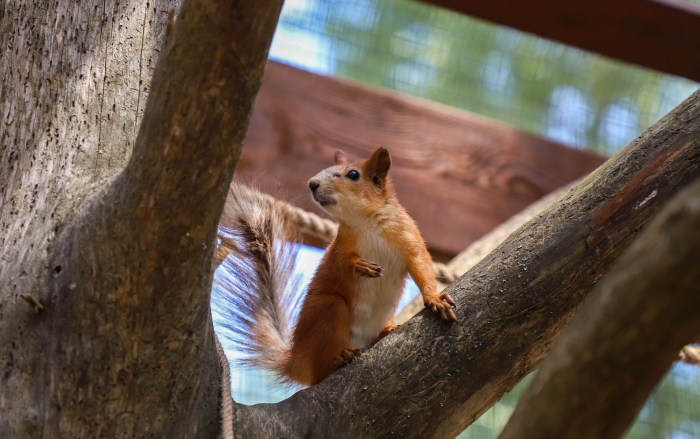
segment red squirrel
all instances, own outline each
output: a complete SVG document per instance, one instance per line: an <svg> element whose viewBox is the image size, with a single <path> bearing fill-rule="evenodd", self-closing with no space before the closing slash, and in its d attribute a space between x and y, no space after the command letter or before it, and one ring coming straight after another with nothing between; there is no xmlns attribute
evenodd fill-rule
<svg viewBox="0 0 700 439"><path fill-rule="evenodd" d="M337 236L329 246L309 285L297 322L291 332L288 323L292 306L287 290L293 257L286 243L293 234L294 226L270 199L263 201L253 199L242 186L232 186L224 215L231 227L220 236L234 236L238 244L231 246L235 282L225 285L231 292L231 311L236 326L243 331L235 339L250 356L245 362L274 371L285 381L311 386L319 383L339 367L350 362L358 354L376 343L395 329L394 316L409 273L419 287L425 306L440 314L444 320L455 320L454 303L447 293L438 294L432 259L414 222L397 200L389 174L391 159L387 149L379 147L368 160L349 164L343 151L336 151L333 165L310 179L308 183L313 199L339 223Z"/></svg>

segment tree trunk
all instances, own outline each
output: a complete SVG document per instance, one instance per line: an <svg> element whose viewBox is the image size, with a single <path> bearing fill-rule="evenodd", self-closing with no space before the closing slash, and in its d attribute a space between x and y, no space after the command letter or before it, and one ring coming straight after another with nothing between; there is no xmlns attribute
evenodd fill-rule
<svg viewBox="0 0 700 439"><path fill-rule="evenodd" d="M520 401L499 439L533 438L619 438L632 422L651 392L673 361L678 358L678 351L700 331L700 202L700 181L668 204L598 285L591 298L564 332L541 367L530 387Z"/></svg>
<svg viewBox="0 0 700 439"><path fill-rule="evenodd" d="M0 5L2 45L2 165L0 169L2 241L0 263L0 437L99 437L103 436L216 437L220 427L218 419L220 369L216 355L209 306L216 228L252 109L282 1L185 1L175 22L171 19L147 104L145 96L169 10L176 2L58 1L47 5L16 0Z"/></svg>
<svg viewBox="0 0 700 439"><path fill-rule="evenodd" d="M556 338L597 282L655 212L679 189L700 176L700 92L697 92L564 196L561 200L516 231L500 246L447 289L457 303L458 324L448 325L429 311L423 311L347 367L341 369L320 384L300 392L280 403L237 407L234 428L239 437L430 438L447 438L456 436L540 363Z"/></svg>

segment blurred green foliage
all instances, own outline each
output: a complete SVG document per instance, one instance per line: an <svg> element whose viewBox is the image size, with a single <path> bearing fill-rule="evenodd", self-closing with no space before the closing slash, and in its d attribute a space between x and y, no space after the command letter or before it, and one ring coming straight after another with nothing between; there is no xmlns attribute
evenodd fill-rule
<svg viewBox="0 0 700 439"><path fill-rule="evenodd" d="M699 87L694 82L626 64L514 30L422 3L404 0L290 0L287 14L283 15L280 26L296 30L296 34L315 39L318 44L315 50L325 61L321 72L347 77L467 110L503 121L533 133L544 135L569 145L608 154L615 153Z"/></svg>
<svg viewBox="0 0 700 439"><path fill-rule="evenodd" d="M697 366L676 363L665 379L661 382L640 413L637 420L628 433L627 439L655 439L659 438L676 439L688 439L700 437L700 373Z"/></svg>
<svg viewBox="0 0 700 439"><path fill-rule="evenodd" d="M625 437L627 439L694 439L700 437L700 371L697 366L675 364L665 378L658 386L643 408ZM527 388L534 377L534 373L524 379L510 392L472 424L468 429L458 436L459 439L496 439L512 413L519 398Z"/></svg>

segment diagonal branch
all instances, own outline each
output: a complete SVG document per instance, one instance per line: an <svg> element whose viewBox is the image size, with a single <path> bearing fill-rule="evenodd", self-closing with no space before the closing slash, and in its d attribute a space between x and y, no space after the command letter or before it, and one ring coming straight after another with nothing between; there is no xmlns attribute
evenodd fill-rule
<svg viewBox="0 0 700 439"><path fill-rule="evenodd" d="M539 364L560 332L598 281L662 204L681 188L700 176L700 93L696 93L564 196L560 201L515 232L500 246L446 290L457 300L460 325L447 325L428 312L421 312L348 367L340 370L319 385L300 392L279 404L238 407L235 429L239 437L396 437L453 438Z"/></svg>
<svg viewBox="0 0 700 439"><path fill-rule="evenodd" d="M171 16L135 147L127 167L81 207L80 212L58 239L50 259L53 269L50 295L51 310L45 314L48 351L54 356L45 377L52 385L51 404L61 409L46 412L45 429L67 437L130 436L184 437L217 435L219 372L209 308L209 297L217 226L260 82L282 1L228 0L185 0L176 22Z"/></svg>
<svg viewBox="0 0 700 439"><path fill-rule="evenodd" d="M445 268L454 273L463 273L475 265L489 253L501 244L508 236L534 217L541 213L553 203L560 198L572 187L579 182L563 187L547 195L529 206L473 243L451 261ZM419 295L399 312L395 320L399 325L412 317L423 309L423 303ZM700 365L700 348L689 345L683 348L679 354L677 361L684 362L689 364Z"/></svg>
<svg viewBox="0 0 700 439"><path fill-rule="evenodd" d="M651 392L673 361L677 359L679 349L700 331L700 233L700 181L672 200L645 230L602 280L590 300L563 333L515 410L500 438L619 438L632 422ZM692 346L684 349L690 353Z"/></svg>

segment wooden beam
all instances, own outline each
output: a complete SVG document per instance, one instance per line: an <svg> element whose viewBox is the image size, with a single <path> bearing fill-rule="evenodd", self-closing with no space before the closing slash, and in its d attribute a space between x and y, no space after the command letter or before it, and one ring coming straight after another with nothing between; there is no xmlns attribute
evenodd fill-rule
<svg viewBox="0 0 700 439"><path fill-rule="evenodd" d="M334 150L343 149L351 158L367 158L379 146L388 147L393 159L392 175L401 201L417 222L430 249L453 256L509 217L549 192L593 170L606 159L600 156L566 147L488 119L456 109L335 78L324 77L269 61L236 173L239 179L253 183L263 191L281 197L304 209L321 212L311 200L306 183L310 177L332 164Z"/></svg>
<svg viewBox="0 0 700 439"><path fill-rule="evenodd" d="M506 0L422 0L429 3L465 14L515 28L577 47L641 66L700 81L700 6L677 0L533 0L523 3Z"/></svg>

